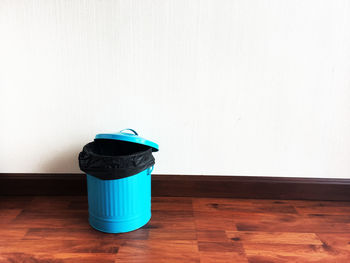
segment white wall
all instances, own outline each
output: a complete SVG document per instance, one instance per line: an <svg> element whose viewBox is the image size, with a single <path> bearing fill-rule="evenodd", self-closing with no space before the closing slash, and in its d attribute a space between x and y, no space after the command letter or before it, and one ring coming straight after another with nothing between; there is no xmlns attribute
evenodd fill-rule
<svg viewBox="0 0 350 263"><path fill-rule="evenodd" d="M144 136L159 143L161 151L156 154L156 174L197 174L220 175L332 177L350 178L350 2L346 0L296 0L290 1L270 0L89 0L82 1L62 0L0 0L0 172L38 173L61 172L79 172L77 155L83 145L93 138L96 133L117 131L131 126Z"/></svg>

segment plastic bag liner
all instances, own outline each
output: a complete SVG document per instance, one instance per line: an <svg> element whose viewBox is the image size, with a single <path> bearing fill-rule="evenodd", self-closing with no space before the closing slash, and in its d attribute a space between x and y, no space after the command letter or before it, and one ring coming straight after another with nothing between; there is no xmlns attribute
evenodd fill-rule
<svg viewBox="0 0 350 263"><path fill-rule="evenodd" d="M152 148L148 146L139 144L122 141L106 139L95 139L94 142L91 142L84 146L82 151L79 155L79 165L81 170L88 174L104 180L120 179L137 174L154 165L155 160L152 154Z"/></svg>

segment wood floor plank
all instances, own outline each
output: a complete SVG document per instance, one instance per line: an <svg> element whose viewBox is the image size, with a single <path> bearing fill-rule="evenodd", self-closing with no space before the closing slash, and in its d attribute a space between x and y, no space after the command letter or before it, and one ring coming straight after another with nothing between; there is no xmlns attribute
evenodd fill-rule
<svg viewBox="0 0 350 263"><path fill-rule="evenodd" d="M198 245L199 251L208 252L235 252L243 255L244 254L242 244L238 242L234 243L229 241L225 242L208 242L198 241Z"/></svg>
<svg viewBox="0 0 350 263"><path fill-rule="evenodd" d="M85 218L88 216L88 212L85 210L81 210L75 209L77 210L56 209L48 209L44 208L40 209L36 209L34 212L32 209L25 208L27 209L23 209L16 219L18 220L22 219L22 218L26 220L41 219L66 219L73 218L71 219L81 218Z"/></svg>
<svg viewBox="0 0 350 263"><path fill-rule="evenodd" d="M234 221L234 217L230 214L214 214L216 213L207 212L195 211L194 214L194 219L196 226L197 230L205 230L203 231L210 230L237 230L236 225Z"/></svg>
<svg viewBox="0 0 350 263"><path fill-rule="evenodd" d="M21 263L75 263L79 262L90 263L111 263L115 262L115 254L95 253L65 253L61 254L57 253L53 254L47 253L2 253L0 256L0 263L12 263L16 262Z"/></svg>
<svg viewBox="0 0 350 263"><path fill-rule="evenodd" d="M326 201L316 201L312 202L308 201L303 201L293 200L291 202L299 213L302 214L316 214L337 215L349 215L350 213L350 202L346 202Z"/></svg>
<svg viewBox="0 0 350 263"><path fill-rule="evenodd" d="M244 243L244 247L245 253L249 261L254 263L263 262L310 262L347 262L350 258L349 254L341 253L334 249L330 250L321 245L315 245L297 244L299 245L291 244L264 244L260 243L256 244L252 243Z"/></svg>
<svg viewBox="0 0 350 263"><path fill-rule="evenodd" d="M126 241L120 240L80 240L61 240L45 240L43 243L43 240L0 240L0 253L23 253L27 254L40 253L81 253L110 253L114 254L118 253L119 246Z"/></svg>
<svg viewBox="0 0 350 263"><path fill-rule="evenodd" d="M139 229L138 231L134 231L126 233L118 234L109 234L101 232L95 230L90 227L89 229L82 229L50 228L29 228L23 239L28 240L89 240L92 242L95 240L122 240L126 239L139 240L144 240L148 239L149 230L145 229Z"/></svg>
<svg viewBox="0 0 350 263"><path fill-rule="evenodd" d="M209 198L198 198L193 200L193 205L194 211L198 211L215 213L236 215L242 213L270 213L293 214L298 214L294 206L286 202L266 200L258 202L253 200L244 200Z"/></svg>
<svg viewBox="0 0 350 263"><path fill-rule="evenodd" d="M29 228L27 227L36 228L64 228L85 229L89 229L91 228L89 224L88 225L88 220L87 218L65 219L55 219L51 218L37 219L33 219L29 220L29 219L22 218L19 220L15 219L15 220L11 222L11 227L16 228ZM0 228L1 226L6 224L0 224Z"/></svg>
<svg viewBox="0 0 350 263"><path fill-rule="evenodd" d="M35 228L64 228L87 229L91 227L88 224L88 214L87 210L75 209L71 209L67 208L65 203L64 208L60 207L62 203L58 202L57 201L58 205L55 209L54 201L50 203L53 204L47 208L46 205L51 202L48 202L42 207L37 205L35 209L32 208L31 204L27 204L23 210L11 221L11 225L16 228L28 227Z"/></svg>
<svg viewBox="0 0 350 263"><path fill-rule="evenodd" d="M199 254L200 259L200 263L248 263L246 256L235 252L215 252L209 251L211 252L206 252L200 251Z"/></svg>
<svg viewBox="0 0 350 263"><path fill-rule="evenodd" d="M198 241L211 242L228 242L229 240L229 239L226 234L225 230L197 230L197 239Z"/></svg>
<svg viewBox="0 0 350 263"><path fill-rule="evenodd" d="M319 232L321 233L334 232L341 233L346 232L350 232L350 224L345 222L344 223L338 222L330 222L325 218L318 217L312 218L307 216L290 214L286 215L274 214L267 214L269 213L259 215L255 214L249 215L242 215L238 217L235 217L233 221L235 222L238 231L251 231L274 232L290 232L313 233Z"/></svg>
<svg viewBox="0 0 350 263"><path fill-rule="evenodd" d="M195 230L195 225L193 211L177 211L167 210L163 210L161 211L152 211L152 217L150 221L146 227L155 229L158 228L174 230L178 230L183 229L187 230L191 229Z"/></svg>
<svg viewBox="0 0 350 263"><path fill-rule="evenodd" d="M19 240L23 238L26 234L28 230L28 227L16 228L9 227L9 224L3 224L1 225L0 226L0 240L2 241L15 240Z"/></svg>
<svg viewBox="0 0 350 263"><path fill-rule="evenodd" d="M284 232L257 232L259 231L251 232L229 231L225 231L228 238L234 241L240 241L244 243L244 244L251 243L257 244L261 243L266 244L293 244L300 245L298 244L313 245L323 245L319 238L315 233L306 233Z"/></svg>
<svg viewBox="0 0 350 263"><path fill-rule="evenodd" d="M31 202L34 198L33 196L0 196L0 209L23 209L27 207Z"/></svg>
<svg viewBox="0 0 350 263"><path fill-rule="evenodd" d="M7 224L14 220L23 210L21 209L0 209L0 224Z"/></svg>
<svg viewBox="0 0 350 263"><path fill-rule="evenodd" d="M59 196L55 198L48 198L44 196L37 196L32 199L32 201L27 205L27 210L39 210L44 211L42 210L48 211L52 211L64 209L67 209L71 203L72 197L60 196Z"/></svg>
<svg viewBox="0 0 350 263"><path fill-rule="evenodd" d="M247 262L242 242L234 242L227 238L221 241L198 241L198 245L200 260L201 263L204 262ZM214 236L212 235L204 235L205 238Z"/></svg>
<svg viewBox="0 0 350 263"><path fill-rule="evenodd" d="M116 263L118 262L127 263L131 262L140 263L149 263L153 262L166 263L170 262L173 263L181 263L185 262L194 263L200 263L198 251L197 241L186 241L188 240L180 241L166 241L162 240L160 243L158 240L134 240L132 241L128 241L123 245L120 248L116 257Z"/></svg>
<svg viewBox="0 0 350 263"><path fill-rule="evenodd" d="M192 204L192 200L191 198L179 197L152 197L152 211L163 211L165 210L170 211L192 211L193 209Z"/></svg>
<svg viewBox="0 0 350 263"><path fill-rule="evenodd" d="M149 231L148 238L150 240L197 240L197 234L195 230L187 230L179 229L175 230L169 229L152 229Z"/></svg>
<svg viewBox="0 0 350 263"><path fill-rule="evenodd" d="M317 235L325 247L332 248L333 248L344 253L349 253L350 255L350 233L318 233Z"/></svg>

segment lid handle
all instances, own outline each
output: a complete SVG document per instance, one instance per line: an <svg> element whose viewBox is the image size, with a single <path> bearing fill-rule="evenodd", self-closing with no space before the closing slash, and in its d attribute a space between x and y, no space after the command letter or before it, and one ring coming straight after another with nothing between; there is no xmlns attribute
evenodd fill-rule
<svg viewBox="0 0 350 263"><path fill-rule="evenodd" d="M129 133L123 132L126 131L130 131L134 133L134 135L138 136L138 134L135 130L129 128L125 129L124 129L119 132L125 134L131 134Z"/></svg>

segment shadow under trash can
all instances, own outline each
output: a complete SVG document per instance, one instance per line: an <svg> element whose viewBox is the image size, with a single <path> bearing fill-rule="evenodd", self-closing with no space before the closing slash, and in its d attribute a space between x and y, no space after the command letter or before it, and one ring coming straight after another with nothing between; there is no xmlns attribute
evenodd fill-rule
<svg viewBox="0 0 350 263"><path fill-rule="evenodd" d="M97 134L94 141L85 145L79 155L79 163L80 169L86 173L87 177L88 198L89 210L89 222L92 227L100 231L110 233L119 233L133 231L145 225L151 219L151 174L155 161L152 153L160 150L157 144L141 137L132 129L125 129L118 133L106 134Z"/></svg>

